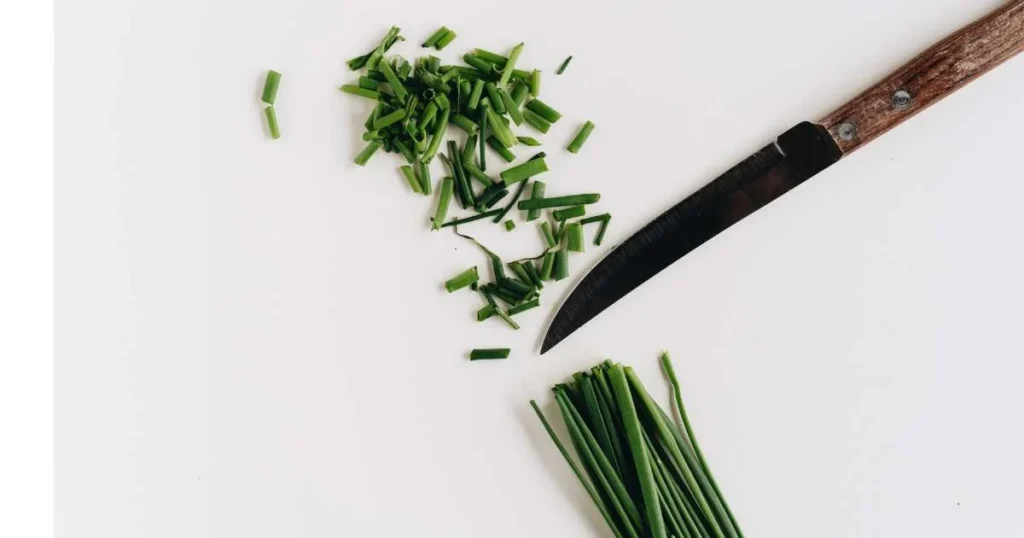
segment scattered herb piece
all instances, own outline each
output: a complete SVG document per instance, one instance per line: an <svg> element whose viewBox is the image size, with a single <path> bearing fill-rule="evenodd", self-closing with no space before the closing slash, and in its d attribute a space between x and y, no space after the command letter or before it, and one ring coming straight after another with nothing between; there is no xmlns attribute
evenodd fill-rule
<svg viewBox="0 0 1024 538"><path fill-rule="evenodd" d="M282 74L273 70L268 70L266 77L261 99L265 103L269 105L274 105Z"/></svg>
<svg viewBox="0 0 1024 538"><path fill-rule="evenodd" d="M479 360L502 359L507 359L510 353L510 348L495 348L493 349L473 349L470 354L470 360Z"/></svg>
<svg viewBox="0 0 1024 538"><path fill-rule="evenodd" d="M280 138L280 132L275 110L273 105L270 105L264 108L264 114L266 119L269 132L272 139L276 139Z"/></svg>
<svg viewBox="0 0 1024 538"><path fill-rule="evenodd" d="M573 57L573 56L570 55L565 59L559 67L556 72L557 75L561 75L566 69L571 61Z"/></svg>
<svg viewBox="0 0 1024 538"><path fill-rule="evenodd" d="M469 286L471 284L479 280L478 269L474 266L466 270L445 282L445 289L450 293Z"/></svg>
<svg viewBox="0 0 1024 538"><path fill-rule="evenodd" d="M568 147L568 151L574 154L577 154L592 132L595 126L592 121L587 121L581 128Z"/></svg>

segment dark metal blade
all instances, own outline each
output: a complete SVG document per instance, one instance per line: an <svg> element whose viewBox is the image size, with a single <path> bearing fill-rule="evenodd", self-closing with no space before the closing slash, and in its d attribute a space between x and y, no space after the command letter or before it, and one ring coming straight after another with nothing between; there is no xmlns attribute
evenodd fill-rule
<svg viewBox="0 0 1024 538"><path fill-rule="evenodd" d="M777 141L760 150L658 217L615 249L585 277L564 302L549 328L541 348L542 354L554 346L611 305L673 263L737 222L756 211L839 160L842 153L827 131L820 126L805 121L781 135Z"/></svg>

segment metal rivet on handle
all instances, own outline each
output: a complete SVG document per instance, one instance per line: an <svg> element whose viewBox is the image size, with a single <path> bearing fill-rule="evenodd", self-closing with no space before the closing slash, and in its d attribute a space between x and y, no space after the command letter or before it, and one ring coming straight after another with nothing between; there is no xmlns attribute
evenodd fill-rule
<svg viewBox="0 0 1024 538"><path fill-rule="evenodd" d="M854 124L849 122L844 122L838 126L838 134L840 138L844 141L852 141L856 136L856 128Z"/></svg>
<svg viewBox="0 0 1024 538"><path fill-rule="evenodd" d="M892 106L896 109L900 110L908 108L911 104L912 98L911 94L907 90L900 89L895 92L892 97Z"/></svg>

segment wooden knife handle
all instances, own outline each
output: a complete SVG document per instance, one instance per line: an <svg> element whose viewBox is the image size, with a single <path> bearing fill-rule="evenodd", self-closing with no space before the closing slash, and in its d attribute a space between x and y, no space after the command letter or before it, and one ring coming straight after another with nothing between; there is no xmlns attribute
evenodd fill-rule
<svg viewBox="0 0 1024 538"><path fill-rule="evenodd" d="M995 67L1024 51L1024 0L1013 0L1000 9L949 37L915 58L882 81L827 116L820 122L829 132L843 153L849 154Z"/></svg>

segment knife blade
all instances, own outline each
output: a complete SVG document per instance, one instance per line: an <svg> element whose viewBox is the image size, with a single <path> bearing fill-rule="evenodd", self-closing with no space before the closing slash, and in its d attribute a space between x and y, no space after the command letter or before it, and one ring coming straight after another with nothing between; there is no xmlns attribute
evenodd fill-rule
<svg viewBox="0 0 1024 538"><path fill-rule="evenodd" d="M827 116L819 123L802 122L653 220L615 249L592 269L572 291L557 312L544 338L541 350L543 354L630 292L690 252L864 145L990 70L1024 51L1024 0L1013 0L988 16L954 34L926 51L877 84Z"/></svg>

